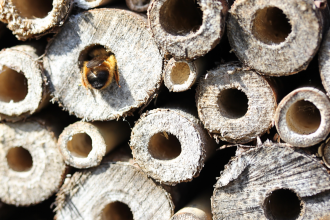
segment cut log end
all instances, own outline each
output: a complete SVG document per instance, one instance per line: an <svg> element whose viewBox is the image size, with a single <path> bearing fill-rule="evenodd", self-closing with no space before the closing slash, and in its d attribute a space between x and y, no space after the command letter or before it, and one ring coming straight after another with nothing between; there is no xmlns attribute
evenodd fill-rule
<svg viewBox="0 0 330 220"><path fill-rule="evenodd" d="M328 97L330 96L330 31L328 31L323 40L323 42L320 48L319 53L318 62L319 60L319 69L322 82L323 85L325 90L326 90Z"/></svg>
<svg viewBox="0 0 330 220"><path fill-rule="evenodd" d="M126 4L129 9L136 12L145 12L147 11L150 4L150 0L126 0Z"/></svg>
<svg viewBox="0 0 330 220"><path fill-rule="evenodd" d="M77 5L79 7L83 9L87 9L85 10L91 9L93 8L102 6L116 1L117 0L75 0L75 2Z"/></svg>

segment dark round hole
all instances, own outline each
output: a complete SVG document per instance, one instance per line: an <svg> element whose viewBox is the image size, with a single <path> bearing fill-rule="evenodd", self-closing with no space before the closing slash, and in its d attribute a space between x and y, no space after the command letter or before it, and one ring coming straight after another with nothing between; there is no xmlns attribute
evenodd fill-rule
<svg viewBox="0 0 330 220"><path fill-rule="evenodd" d="M133 215L130 209L125 203L120 202L116 201L118 202L114 202L110 203L103 209L102 214L102 220L133 220Z"/></svg>
<svg viewBox="0 0 330 220"><path fill-rule="evenodd" d="M82 158L86 158L92 149L92 141L90 137L90 136L85 133L79 133L74 135L73 135L71 140L67 142L67 148L73 156Z"/></svg>
<svg viewBox="0 0 330 220"><path fill-rule="evenodd" d="M164 29L166 31L171 34L176 35L186 35L190 33L190 32L194 32L198 30L202 24L202 16L203 14L199 6L195 0L167 0L163 5L160 11L160 23Z"/></svg>
<svg viewBox="0 0 330 220"><path fill-rule="evenodd" d="M298 218L301 212L302 207L301 204L300 200L296 194L292 191L288 189L280 189L273 191L265 200L264 206L265 208L265 212L267 219L280 220L294 220Z"/></svg>
<svg viewBox="0 0 330 220"><path fill-rule="evenodd" d="M190 69L188 64L184 62L177 62L173 68L172 67L171 75L171 79L174 85L175 84L180 85L185 83L188 79L190 75Z"/></svg>
<svg viewBox="0 0 330 220"><path fill-rule="evenodd" d="M218 99L218 104L220 111L222 115L228 118L236 119L241 117L245 115L248 109L248 99L245 93L240 90L236 89L226 89L222 91L221 91L219 96Z"/></svg>
<svg viewBox="0 0 330 220"><path fill-rule="evenodd" d="M30 19L39 18L43 18L47 16L50 11L52 11L53 7L53 0L11 0L14 5L21 16Z"/></svg>
<svg viewBox="0 0 330 220"><path fill-rule="evenodd" d="M7 162L10 168L15 171L20 172L24 172L28 171L32 168L33 162L31 154L30 155L29 151L22 147L16 147L9 149L9 150L6 157L7 158Z"/></svg>
<svg viewBox="0 0 330 220"><path fill-rule="evenodd" d="M265 7L267 8L260 9L256 12L254 21L253 22L253 27L252 31L255 37L262 42L268 44L278 44L284 41L291 32L291 25L288 19L281 9L274 7Z"/></svg>
<svg viewBox="0 0 330 220"><path fill-rule="evenodd" d="M320 112L316 106L312 103L308 101L301 100L297 102L296 102L292 105L290 107L286 115L286 119L288 127L293 131L299 134L306 135L313 133L319 128L321 121L321 117Z"/></svg>
<svg viewBox="0 0 330 220"><path fill-rule="evenodd" d="M1 72L0 73L0 101L5 102L18 102L24 100L28 92L28 89L27 80L24 75L24 74L16 72L16 71L5 66L4 66Z"/></svg>
<svg viewBox="0 0 330 220"><path fill-rule="evenodd" d="M167 132L161 132L152 136L149 142L148 148L149 152L153 158L161 160L170 160L175 158L180 155L181 151L181 145L178 139L173 135Z"/></svg>

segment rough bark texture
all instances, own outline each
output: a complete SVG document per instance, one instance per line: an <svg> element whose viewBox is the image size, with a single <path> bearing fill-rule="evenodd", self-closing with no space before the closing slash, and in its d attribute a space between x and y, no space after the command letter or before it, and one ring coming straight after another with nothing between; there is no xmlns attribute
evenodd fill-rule
<svg viewBox="0 0 330 220"><path fill-rule="evenodd" d="M326 95L318 89L310 87L302 87L304 88L297 89L293 91L281 100L275 114L275 124L278 132L282 140L294 146L301 147L307 147L318 143L324 140L330 132L330 101Z"/></svg>
<svg viewBox="0 0 330 220"><path fill-rule="evenodd" d="M162 66L162 58L158 49L150 33L146 27L145 19L138 15L128 11L113 9L97 9L82 13L71 17L55 38L48 46L44 60L45 69L50 81L52 91L55 98L63 107L71 113L84 120L110 120L131 114L132 111L146 103L153 97L161 82ZM120 80L119 81L120 87L114 82L110 84L107 88L102 90L88 89L81 85L82 79L81 69L78 61L83 62L82 51L94 45L103 45L108 52L112 52L116 57Z"/></svg>
<svg viewBox="0 0 330 220"><path fill-rule="evenodd" d="M326 35L320 48L319 55L318 60L319 58L319 69L322 82L323 85L327 93L328 97L330 97L330 31L328 31Z"/></svg>
<svg viewBox="0 0 330 220"><path fill-rule="evenodd" d="M153 0L148 9L148 17L149 25L158 44L164 53L168 53L172 55L177 59L193 59L205 55L218 44L223 34L225 28L225 24L228 8L227 2L223 0L216 1L210 0L198 0L196 5L194 1L184 1L162 0Z"/></svg>
<svg viewBox="0 0 330 220"><path fill-rule="evenodd" d="M25 40L43 35L55 28L62 25L68 14L72 5L72 0L55 0L51 1L53 5L50 5L50 1L38 1L32 2L16 0L2 0L0 7L0 20L5 23L8 23L8 27L19 40Z"/></svg>
<svg viewBox="0 0 330 220"><path fill-rule="evenodd" d="M56 140L51 132L44 126L36 122L31 122L5 123L0 124L0 156L1 160L0 165L0 187L0 197L3 202L19 206L25 206L38 203L48 198L57 191L62 183L66 170L66 166L56 146Z"/></svg>
<svg viewBox="0 0 330 220"><path fill-rule="evenodd" d="M228 38L234 52L244 65L251 67L262 74L276 76L293 74L305 69L316 53L322 40L323 31L328 28L326 14L329 14L329 7L322 9L317 8L313 0L298 0L290 1L274 0L270 1L260 0L238 0L232 5L228 19Z"/></svg>
<svg viewBox="0 0 330 220"><path fill-rule="evenodd" d="M136 12L146 12L150 4L150 0L126 0L126 4L129 9Z"/></svg>
<svg viewBox="0 0 330 220"><path fill-rule="evenodd" d="M246 143L263 134L272 127L272 122L277 104L276 103L276 97L272 89L268 83L263 77L252 71L243 69L231 62L230 64L222 65L208 72L205 76L201 78L197 89L196 100L199 117L208 131L213 134L213 138L235 143Z"/></svg>
<svg viewBox="0 0 330 220"><path fill-rule="evenodd" d="M190 114L179 110L169 109L155 109L143 115L135 125L132 131L130 144L134 159L144 172L159 182L170 185L174 185L180 182L187 182L198 176L204 164L205 159L211 155L215 149L215 143L209 136L198 119ZM168 136L173 135L179 141L174 144L173 137ZM179 153L173 155L174 151Z"/></svg>
<svg viewBox="0 0 330 220"><path fill-rule="evenodd" d="M212 206L213 219L296 219L303 220L321 219L330 213L330 180L329 175L324 167L316 160L302 151L291 148L282 144L277 144L267 143L262 146L248 151L235 158L225 168L217 182L215 188L211 202ZM267 199L275 190L285 189L294 192L300 203L300 213L299 218L278 218L270 213L267 207L269 205L275 205L270 202L283 203L288 197L283 197L278 201L267 201ZM281 213L285 215L290 213Z"/></svg>
<svg viewBox="0 0 330 220"><path fill-rule="evenodd" d="M68 219L80 219L89 220L108 219L118 213L117 209L115 213L111 212L106 217L103 211L107 204L111 203L120 202L126 204L129 208L133 215L134 220L143 220L148 219L163 220L168 220L173 214L174 206L172 202L171 197L162 187L156 184L144 173L139 169L133 166L123 162L109 163L102 164L97 168L92 169L81 172L77 172L69 179L65 183L58 194L57 201L57 212L56 214L57 220ZM125 213L118 214L124 215Z"/></svg>
<svg viewBox="0 0 330 220"><path fill-rule="evenodd" d="M78 7L85 9L89 9L102 6L116 1L118 0L74 0Z"/></svg>

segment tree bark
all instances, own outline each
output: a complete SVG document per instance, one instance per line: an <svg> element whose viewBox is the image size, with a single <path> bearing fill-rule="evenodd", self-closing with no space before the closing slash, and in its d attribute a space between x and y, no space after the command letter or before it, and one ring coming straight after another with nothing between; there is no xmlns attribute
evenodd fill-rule
<svg viewBox="0 0 330 220"><path fill-rule="evenodd" d="M150 4L150 0L126 0L126 4L129 9L136 12L146 12Z"/></svg>

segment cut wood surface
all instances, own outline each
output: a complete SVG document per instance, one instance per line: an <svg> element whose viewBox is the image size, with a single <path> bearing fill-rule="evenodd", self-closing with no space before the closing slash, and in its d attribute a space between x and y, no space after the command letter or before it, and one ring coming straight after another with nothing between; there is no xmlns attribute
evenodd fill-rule
<svg viewBox="0 0 330 220"><path fill-rule="evenodd" d="M177 59L193 59L205 55L218 44L224 32L226 19L228 8L227 2L223 0L216 1L210 0L199 0L195 1L191 0L153 0L148 9L148 17L149 25L152 31L156 41L161 49L165 54L169 53Z"/></svg>
<svg viewBox="0 0 330 220"><path fill-rule="evenodd" d="M272 122L277 104L276 95L268 82L264 78L253 71L243 69L234 62L229 64L221 65L214 69L207 72L205 76L200 79L197 89L196 100L199 117L208 131L212 134L214 138L234 143L246 143L251 141L257 137L263 134L272 127Z"/></svg>
<svg viewBox="0 0 330 220"><path fill-rule="evenodd" d="M330 131L330 102L328 97L324 93L317 89L312 87L304 87L295 90L283 98L279 104L275 114L275 124L278 132L282 140L294 146L301 147L308 147L316 144L326 139L326 138Z"/></svg>
<svg viewBox="0 0 330 220"><path fill-rule="evenodd" d="M296 73L307 68L309 63L317 52L321 42L323 33L328 27L329 8L327 4L323 2L324 7L318 8L315 2L319 3L323 1L299 0L290 1L274 0L269 1L263 0L238 0L232 5L228 19L228 36L232 49L240 60L241 62L262 74L275 76L288 75Z"/></svg>
<svg viewBox="0 0 330 220"><path fill-rule="evenodd" d="M150 1L152 0L126 0L126 4L129 9L136 12L146 12L150 4Z"/></svg>
<svg viewBox="0 0 330 220"><path fill-rule="evenodd" d="M319 60L319 69L322 82L323 86L327 93L328 97L330 97L330 31L328 31L324 38L323 42L320 48L318 60Z"/></svg>
<svg viewBox="0 0 330 220"><path fill-rule="evenodd" d="M87 121L96 120L110 120L129 115L136 109L147 103L153 98L162 80L162 65L163 61L157 46L146 26L145 19L141 16L131 12L117 9L95 9L71 17L54 39L48 46L44 60L44 65L49 78L51 90L54 96L54 100L57 100L64 109L80 118ZM89 53L101 48L108 53L113 53L117 62L117 67L119 75L119 82L120 88L114 81L107 87L101 90L83 87L82 78L82 70L85 62L90 60Z"/></svg>
<svg viewBox="0 0 330 220"><path fill-rule="evenodd" d="M326 219L330 211L330 177L326 170L319 162L300 150L296 150L284 144L274 144L268 142L262 146L248 151L238 156L229 163L221 174L216 184L212 199L212 207L213 219L261 219L287 219L292 220L296 219L303 220Z"/></svg>
<svg viewBox="0 0 330 220"><path fill-rule="evenodd" d="M325 165L326 165L326 167L330 168L330 145L329 141L330 143L330 138L328 138L325 142L320 145L318 149L318 156L322 157L323 160Z"/></svg>
<svg viewBox="0 0 330 220"><path fill-rule="evenodd" d="M118 1L119 0L74 0L74 1L78 7L79 7L83 9L89 9L97 7L103 6L110 3Z"/></svg>

